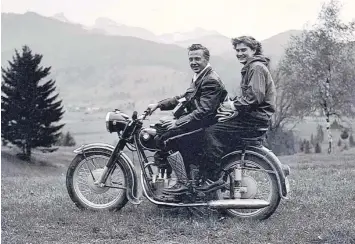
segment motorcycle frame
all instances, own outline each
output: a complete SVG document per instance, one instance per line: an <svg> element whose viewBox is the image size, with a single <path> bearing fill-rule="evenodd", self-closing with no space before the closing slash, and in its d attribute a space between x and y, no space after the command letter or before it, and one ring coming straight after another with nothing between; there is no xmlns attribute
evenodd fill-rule
<svg viewBox="0 0 355 244"><path fill-rule="evenodd" d="M143 147L139 142L138 133L137 133L143 126L142 122L145 117L144 115L143 119L134 118L130 120L126 127L121 134L117 133L120 139L115 146L103 143L94 143L84 145L73 151L78 154L83 154L86 158L85 154L100 149L108 151L112 154L111 155L106 165L100 178L94 183L102 185L103 187L110 173L114 168L117 160L119 160L124 172L128 179L126 195L129 201L133 204L140 204L141 202L138 195L138 177L134 165L128 156L122 151L126 147L132 151L136 151L137 153L140 169L141 185L144 196L151 202L158 205L181 207L187 207L208 206L208 202L198 203L172 203L160 201L154 198L154 194L148 183L148 177L145 169L147 168L152 177L153 171L149 163ZM224 156L222 159L223 161L240 154L243 162L245 154L251 154L260 157L270 165L270 169L276 174L281 197L287 199L285 190L284 181L283 181L285 177L281 169L281 165L276 156L271 153L270 155L265 155L265 151L269 154L270 150L251 147L257 151L245 149L233 152ZM234 171L232 178L236 177L238 171ZM234 187L234 183L231 183L230 187ZM133 146L135 150L129 148ZM234 195L230 197L234 198Z"/></svg>
<svg viewBox="0 0 355 244"><path fill-rule="evenodd" d="M116 145L114 146L104 143L95 143L83 145L80 147L74 150L74 153L81 154L86 157L85 153L93 152L100 150L107 150L111 155L106 165L100 178L95 183L103 187L110 173L114 168L117 160L119 160L123 168L124 173L127 177L128 182L126 190L126 194L129 201L133 204L137 205L141 203L138 194L138 177L134 165L128 156L122 151L126 147L132 151L135 151L129 148L133 146L136 150L138 156L138 160L140 164L141 178L141 185L144 196L151 202L158 205L178 207L189 207L208 206L208 202L198 203L172 203L159 201L154 198L154 194L147 181L148 177L145 168L148 168L149 173L153 174L153 170L151 168L143 148L140 144L138 138L138 132L142 127L142 122L138 120L133 120L129 122L121 135L118 133L120 139Z"/></svg>

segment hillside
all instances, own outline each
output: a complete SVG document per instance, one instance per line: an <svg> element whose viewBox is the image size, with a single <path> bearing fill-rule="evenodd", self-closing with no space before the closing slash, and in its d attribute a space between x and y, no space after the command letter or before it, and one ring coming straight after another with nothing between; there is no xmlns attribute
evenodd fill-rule
<svg viewBox="0 0 355 244"><path fill-rule="evenodd" d="M288 43L291 39L291 36L297 36L301 35L302 31L300 30L291 30L284 32L280 33L262 41L262 43L263 49L265 54L270 57L273 64L276 64L281 58L283 54L286 47L287 47Z"/></svg>
<svg viewBox="0 0 355 244"><path fill-rule="evenodd" d="M188 65L186 48L182 48L175 45L158 43L133 37L113 36L94 34L84 29L79 25L61 22L52 18L48 18L30 12L22 15L16 14L2 14L2 63L6 66L6 60L10 59L14 53L14 49L21 49L22 45L29 45L34 52L44 54L43 65L52 66L52 77L57 80L57 84L66 105L114 106L119 102L115 100L138 100L145 101L161 99L167 96L171 96L181 92L187 87L191 76ZM210 58L212 64L228 84L232 82L239 77L232 68L235 62L227 62L215 56Z"/></svg>
<svg viewBox="0 0 355 244"><path fill-rule="evenodd" d="M230 58L235 57L232 47L231 43L231 39L225 36L221 35L206 35L208 36L203 36L198 38L190 39L176 42L177 45L182 46L186 46L190 45L194 43L200 43L208 47L209 47L210 50L212 54L219 55Z"/></svg>
<svg viewBox="0 0 355 244"><path fill-rule="evenodd" d="M209 47L211 51L214 55L219 55L223 57L228 59L235 58L235 54L231 42L231 38L219 34L217 35L208 35L202 36L198 38L174 42L180 46L185 46L190 45L193 43L201 43ZM291 36L295 36L300 35L301 31L299 30L290 30L273 36L267 39L261 41L265 54L271 57L272 61L273 59L275 64L280 60L285 48L286 48Z"/></svg>
<svg viewBox="0 0 355 244"><path fill-rule="evenodd" d="M15 49L20 50L23 45L28 45L33 51L44 55L41 65L52 66L51 78L56 79L60 94L66 107L75 106L107 107L128 106L142 106L151 101L156 101L183 92L190 82L191 72L187 61L187 49L188 43L176 45L159 43L135 37L111 35L104 34L102 29L88 29L80 25L61 21L55 18L47 18L32 12L28 12L24 14L8 14L2 13L2 66L7 66L7 60L11 59ZM226 55L219 56L213 45L219 40L228 41L228 48L230 48L230 40L212 31L213 35L202 37L201 42L211 48L211 64L221 76L231 94L235 95L240 79L240 66L231 51ZM210 36L217 39L210 42L202 42L203 38L208 39ZM280 53L277 46L271 52ZM202 36L208 32L200 30ZM231 58L226 58L229 54Z"/></svg>
<svg viewBox="0 0 355 244"><path fill-rule="evenodd" d="M129 26L124 25L116 23L116 22L110 19L101 17L96 19L95 22L94 26L92 28L98 29L102 29L105 33L109 35L128 36L135 37L147 40L159 42L159 38L153 33L149 31L142 28Z"/></svg>

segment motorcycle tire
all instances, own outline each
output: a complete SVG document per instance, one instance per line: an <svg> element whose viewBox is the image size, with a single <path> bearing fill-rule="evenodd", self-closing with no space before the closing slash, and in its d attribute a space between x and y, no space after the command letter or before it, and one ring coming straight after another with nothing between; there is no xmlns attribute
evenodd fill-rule
<svg viewBox="0 0 355 244"><path fill-rule="evenodd" d="M269 198L270 206L257 210L255 214L242 214L233 209L221 209L220 212L229 216L238 218L242 219L263 220L268 218L275 212L279 205L281 198L279 189L278 185L278 181L274 173L266 173L270 179L271 187L270 186L271 191L271 195ZM270 170L267 163L261 159L253 155L246 154L244 159L260 167L260 169ZM221 173L221 176L235 165L235 161L240 161L241 155L236 155L235 157L227 162L223 169L224 172ZM216 195L219 200L223 199L221 195L221 191L218 190Z"/></svg>
<svg viewBox="0 0 355 244"><path fill-rule="evenodd" d="M82 210L96 210L117 211L124 207L128 201L126 193L126 189L117 189L121 194L110 202L106 204L97 204L90 200L85 197L78 187L79 183L74 181L79 177L77 176L79 167L83 165L86 162L95 158L103 158L106 160L110 159L111 152L107 150L98 149L93 152L89 152L85 153L85 158L83 154L78 154L72 161L67 171L66 178L66 185L68 193L71 199L78 208ZM107 190L116 189L110 188L108 189L95 187L92 183L90 178L91 176L87 172L87 178L92 184L88 183L88 189L91 190L97 195L102 194ZM110 174L109 178L118 170L122 172L123 179L125 186L121 187L127 187L127 178L121 165L117 161L116 165L116 169Z"/></svg>

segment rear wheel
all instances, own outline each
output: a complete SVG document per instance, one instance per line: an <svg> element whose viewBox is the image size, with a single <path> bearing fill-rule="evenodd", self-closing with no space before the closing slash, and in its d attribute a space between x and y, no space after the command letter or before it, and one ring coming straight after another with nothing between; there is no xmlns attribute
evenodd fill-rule
<svg viewBox="0 0 355 244"><path fill-rule="evenodd" d="M126 204L128 200L126 195L127 179L125 176L122 166L117 162L114 169L109 176L104 187L94 184L94 183L102 173L103 169L110 157L110 152L103 150L98 150L94 152L89 152L84 155L80 154L75 157L69 167L67 172L66 183L67 189L70 197L77 207L81 209L104 210L116 211L122 208Z"/></svg>
<svg viewBox="0 0 355 244"><path fill-rule="evenodd" d="M242 171L242 186L246 191L240 194L242 199L259 199L267 201L270 203L267 207L259 209L232 209L220 210L230 216L245 219L256 219L261 220L269 218L276 210L279 204L281 199L278 186L278 181L275 174L271 170L267 163L256 156L246 154L244 161L245 165ZM240 155L231 160L224 168L224 172L232 172L225 176L228 187L231 179L229 174L233 174L233 169L238 161L240 164ZM217 191L217 198L221 200L224 199L230 199L230 187L225 188Z"/></svg>

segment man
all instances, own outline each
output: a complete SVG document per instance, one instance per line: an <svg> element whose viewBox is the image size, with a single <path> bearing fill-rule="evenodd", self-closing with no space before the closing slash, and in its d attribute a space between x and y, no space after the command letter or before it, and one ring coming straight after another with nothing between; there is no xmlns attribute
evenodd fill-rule
<svg viewBox="0 0 355 244"><path fill-rule="evenodd" d="M208 49L200 44L194 44L188 48L189 65L194 73L191 85L184 94L163 100L158 103L149 105L148 110L152 112L158 108L163 111L168 110L182 111L186 109L182 115L176 119L165 120L163 124L168 130L157 138L157 143L161 149L169 150L169 145L175 145L179 151L171 155L168 158L169 163L176 173L178 181L173 187L164 189L163 193L173 195L175 194L180 195L188 191L187 183L188 179L186 169L190 164L195 163L197 154L201 152L201 136L197 133L201 133L202 129L216 122L215 116L219 106L225 99L227 92L218 74L214 71L209 63L210 54ZM187 100L179 104L182 100Z"/></svg>
<svg viewBox="0 0 355 244"><path fill-rule="evenodd" d="M268 128L271 117L275 111L276 93L276 89L272 78L268 68L269 59L263 56L261 43L249 36L243 36L241 37L232 39L232 43L235 50L237 59L244 65L241 71L242 76L241 87L241 96L237 96L232 100L226 99L220 107L217 114L218 122L205 130L205 142L204 151L206 159L206 165L209 169L210 174L207 182L198 189L205 190L224 184L222 180L217 178L220 165L220 159L226 154L234 150L241 141L240 138L244 138L261 136L266 133L257 131L258 128Z"/></svg>

